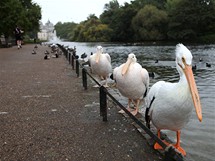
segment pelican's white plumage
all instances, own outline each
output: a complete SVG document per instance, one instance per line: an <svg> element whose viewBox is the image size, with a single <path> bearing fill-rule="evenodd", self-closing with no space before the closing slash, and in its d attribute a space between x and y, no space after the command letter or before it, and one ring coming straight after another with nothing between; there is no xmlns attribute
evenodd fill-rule
<svg viewBox="0 0 215 161"><path fill-rule="evenodd" d="M161 81L158 82L153 85L150 90L147 97L149 107L147 108L146 113L146 121L149 127L149 121L152 120L152 122L158 130L158 134L160 137L160 130L165 129L172 130L177 132L177 142L175 146L184 156L186 153L180 146L180 131L188 122L192 113L193 106L194 108L195 106L197 115L200 121L202 120L202 116L201 107L200 101L194 78L192 71L192 55L190 51L182 44L178 44L176 47L176 66L180 76L180 79L178 83L173 83ZM156 149L160 148L158 144L154 144Z"/></svg>
<svg viewBox="0 0 215 161"><path fill-rule="evenodd" d="M107 86L107 79L109 76L109 75L112 71L111 58L109 54L107 53L103 53L103 49L102 46L97 46L97 52L90 56L89 61L91 67L92 73L96 74L97 75L102 79L106 80L105 86Z"/></svg>
<svg viewBox="0 0 215 161"><path fill-rule="evenodd" d="M128 55L128 57L127 62L114 69L113 73L113 77L116 82L116 85L120 93L124 96L128 98L128 108L130 108L130 103L131 101L135 103L136 109L135 111L132 111L132 114L135 115L137 114L140 100L141 99L145 96L148 90L149 84L149 76L147 70L143 68L142 67L137 61L136 56L132 53Z"/></svg>

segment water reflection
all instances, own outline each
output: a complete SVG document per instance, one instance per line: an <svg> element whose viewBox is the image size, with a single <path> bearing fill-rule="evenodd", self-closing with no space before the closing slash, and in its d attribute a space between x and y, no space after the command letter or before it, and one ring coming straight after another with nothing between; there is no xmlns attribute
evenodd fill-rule
<svg viewBox="0 0 215 161"><path fill-rule="evenodd" d="M198 120L194 111L190 121L186 127L182 131L181 138L182 136L182 146L187 152L191 160L211 161L214 160L213 153L215 146L214 140L215 140L215 84L215 45L204 45L200 46L186 46L190 49L193 56L193 62L196 66L194 73L199 92L200 95L203 113L203 121L200 123ZM90 55L90 53L95 51L97 45L103 45L104 51L110 54L112 61L113 68L125 62L128 54L133 53L135 54L139 63L150 72L155 72L155 78L150 80L150 87L156 82L160 80L175 82L179 81L179 76L175 66L175 46L124 46L123 44L89 43L68 43L70 47L76 46L77 50L77 54L81 55L85 52ZM170 137L175 138L175 133L171 132L167 132ZM206 67L206 62L211 64L210 68ZM156 63L156 59L158 62Z"/></svg>

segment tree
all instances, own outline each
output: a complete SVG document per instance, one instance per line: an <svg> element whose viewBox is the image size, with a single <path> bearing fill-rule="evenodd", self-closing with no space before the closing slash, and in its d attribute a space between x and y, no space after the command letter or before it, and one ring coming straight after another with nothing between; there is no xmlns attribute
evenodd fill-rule
<svg viewBox="0 0 215 161"><path fill-rule="evenodd" d="M110 36L112 31L106 24L102 24L100 20L93 14L94 15L89 15L89 16L86 21L81 22L76 28L73 35L74 35L73 40L77 41L88 42L105 42L110 41Z"/></svg>
<svg viewBox="0 0 215 161"><path fill-rule="evenodd" d="M169 28L168 37L171 39L182 39L193 40L204 35L210 34L214 34L215 32L215 5L214 0L168 0L167 3L167 10L169 17Z"/></svg>
<svg viewBox="0 0 215 161"><path fill-rule="evenodd" d="M25 32L32 32L39 31L39 21L41 18L41 8L36 3L32 3L32 0L1 0L0 3L0 34L4 34L5 36L6 37L11 36L13 35L13 31L16 25L21 26L21 27Z"/></svg>
<svg viewBox="0 0 215 161"><path fill-rule="evenodd" d="M59 22L53 27L55 27L57 35L57 37L61 37L59 38L67 40L72 40L73 34L73 32L75 28L77 25L76 23L72 22L67 22L63 23Z"/></svg>
<svg viewBox="0 0 215 161"><path fill-rule="evenodd" d="M165 11L161 10L160 10L156 7L152 5L145 5L145 7L141 9L133 19L132 22L133 29L136 31L135 36L136 36L136 40L140 41L147 40L164 40L166 37L166 29L168 20L167 18L167 14Z"/></svg>
<svg viewBox="0 0 215 161"><path fill-rule="evenodd" d="M133 0L135 1L131 1L132 6L139 10L141 9L146 5L151 5L155 6L159 9L165 9L166 1L167 0Z"/></svg>
<svg viewBox="0 0 215 161"><path fill-rule="evenodd" d="M132 20L135 15L136 15L137 11L137 10L130 5L126 3L126 4L118 9L113 17L113 22L110 24L108 25L114 30L113 34L112 39L114 41L126 42L135 40L134 39L134 33L135 33L132 27Z"/></svg>
<svg viewBox="0 0 215 161"><path fill-rule="evenodd" d="M126 3L124 3L124 6L119 6L119 5L118 1L114 0L116 1L112 1L108 4L105 4L105 10L100 16L100 18L101 22L109 26L110 29L112 30L111 41L122 41L120 42L127 41L133 41L133 38L134 32L131 26L131 22L133 17L137 13L136 9L131 6L130 4Z"/></svg>
<svg viewBox="0 0 215 161"><path fill-rule="evenodd" d="M102 23L107 24L111 24L113 20L113 15L114 17L115 13L119 8L119 4L117 0L113 0L111 1L107 4L105 4L104 8L104 12L100 15L100 19Z"/></svg>
<svg viewBox="0 0 215 161"><path fill-rule="evenodd" d="M16 24L19 21L19 17L17 15L18 11L20 11L20 16L22 17L24 13L21 11L23 11L23 7L20 1L14 0L1 0L0 3L0 34L4 34L6 38L7 37L13 34L13 30Z"/></svg>

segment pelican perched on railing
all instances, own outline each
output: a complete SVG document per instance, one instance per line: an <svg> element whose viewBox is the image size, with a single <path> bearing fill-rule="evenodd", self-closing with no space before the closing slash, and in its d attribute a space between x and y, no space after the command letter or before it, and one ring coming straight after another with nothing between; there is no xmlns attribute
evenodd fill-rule
<svg viewBox="0 0 215 161"><path fill-rule="evenodd" d="M175 131L177 132L177 141L174 146L185 156L186 154L185 150L180 146L180 131L188 122L192 113L193 106L195 107L197 116L200 122L202 119L202 111L198 92L194 78L192 70L192 55L190 51L182 44L178 44L176 47L176 66L180 76L180 79L178 83L172 83L168 82L160 81L154 84L151 88L147 96L148 104L145 115L147 126L150 127L150 119L158 131L158 137L160 137L160 130L165 129ZM155 149L162 149L157 142L154 146Z"/></svg>
<svg viewBox="0 0 215 161"><path fill-rule="evenodd" d="M128 98L128 107L127 109L134 115L136 115L139 109L140 100L146 96L148 90L149 84L149 75L146 69L142 68L142 66L138 63L137 62L136 56L132 53L128 55L127 62L114 69L113 74L113 78L116 82L116 85L120 93L124 96ZM132 101L135 105L135 110L133 111L131 111L130 104Z"/></svg>
<svg viewBox="0 0 215 161"><path fill-rule="evenodd" d="M92 73L93 73L99 76L100 78L105 80L105 85L103 86L108 87L107 83L107 79L109 76L109 75L112 71L111 58L109 54L107 53L103 53L103 49L102 46L97 46L97 52L90 56L89 61Z"/></svg>

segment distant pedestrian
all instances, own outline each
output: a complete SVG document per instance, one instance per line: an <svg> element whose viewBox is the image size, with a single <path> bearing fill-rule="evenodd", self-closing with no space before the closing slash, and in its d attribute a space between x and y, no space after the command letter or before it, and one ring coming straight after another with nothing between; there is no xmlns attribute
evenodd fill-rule
<svg viewBox="0 0 215 161"><path fill-rule="evenodd" d="M14 30L15 37L16 39L16 44L18 48L18 49L22 48L21 43L22 45L22 35L23 31L17 26L16 27Z"/></svg>

